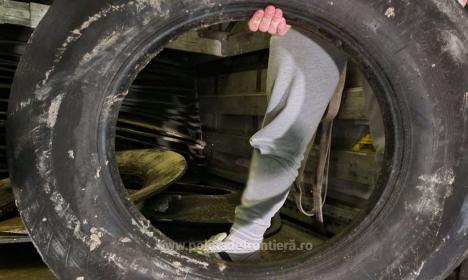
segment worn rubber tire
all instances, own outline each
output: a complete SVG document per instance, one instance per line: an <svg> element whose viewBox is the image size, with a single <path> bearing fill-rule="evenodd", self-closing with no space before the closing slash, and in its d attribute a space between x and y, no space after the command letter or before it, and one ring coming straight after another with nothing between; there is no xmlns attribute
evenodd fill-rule
<svg viewBox="0 0 468 280"><path fill-rule="evenodd" d="M9 106L8 140L9 162L18 207L34 242L45 261L57 276L63 279L117 279L200 278L297 279L442 279L460 263L468 248L467 148L468 104L468 14L455 1L319 0L205 0L133 0L83 0L79 1L57 0L36 31L18 69ZM319 250L284 262L247 266L224 264L165 248L170 242L149 224L128 201L118 174L112 146L118 107L133 78L169 39L192 27L233 19L244 19L257 8L269 3L282 7L293 25L308 33L318 27L320 33L341 38L337 44L355 56L377 92L387 127L387 180L381 181L383 188L375 206L353 230L330 241ZM68 157L70 150L74 151L75 158Z"/></svg>

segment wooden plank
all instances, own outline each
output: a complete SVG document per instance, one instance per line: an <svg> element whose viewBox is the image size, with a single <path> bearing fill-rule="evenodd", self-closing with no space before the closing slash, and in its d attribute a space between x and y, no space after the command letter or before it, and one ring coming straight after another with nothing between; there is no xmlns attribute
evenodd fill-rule
<svg viewBox="0 0 468 280"><path fill-rule="evenodd" d="M379 168L375 162L375 157L373 153L366 153L347 151L342 151L332 150L330 161L330 177L337 179L346 180L368 185L374 185L375 177ZM318 155L318 149L314 149L308 159L306 167L306 177L310 183L312 175L315 172Z"/></svg>
<svg viewBox="0 0 468 280"><path fill-rule="evenodd" d="M336 207L332 208L327 206L324 210L324 215L328 218L326 219L334 221L326 224L326 230L328 233L337 234L341 232L345 228L348 223L348 220L343 220L342 216L348 217L352 217L359 213L355 210L354 212L352 209L339 209L342 211L336 211ZM324 230L317 228L313 217L309 217L302 214L293 203L286 203L280 210L282 215L286 216L295 221L294 223L298 222L308 226L312 229L316 229L318 233Z"/></svg>
<svg viewBox="0 0 468 280"><path fill-rule="evenodd" d="M239 115L248 115L253 116L264 115L266 111L267 102L266 101L266 95L261 93L248 93L244 94L221 96L200 96L200 106L201 110L206 112L222 114Z"/></svg>
<svg viewBox="0 0 468 280"><path fill-rule="evenodd" d="M214 39L200 37L198 31L191 31L193 32L188 32L182 35L173 42L168 45L167 48L197 53L201 53L206 54L223 57L223 41Z"/></svg>
<svg viewBox="0 0 468 280"><path fill-rule="evenodd" d="M253 135L261 126L263 118L259 116L236 115L214 114L201 111L201 121L203 125L205 132L216 132L225 134L241 136L246 136Z"/></svg>
<svg viewBox="0 0 468 280"><path fill-rule="evenodd" d="M223 57L235 56L264 49L268 49L270 45L270 41L271 35L264 33L247 31L230 36L227 41L223 41Z"/></svg>
<svg viewBox="0 0 468 280"><path fill-rule="evenodd" d="M245 175L234 172L230 170L213 166L211 166L207 169L209 173L213 174L234 182L239 183L244 185L246 183L247 179Z"/></svg>
<svg viewBox="0 0 468 280"><path fill-rule="evenodd" d="M14 1L2 0L0 8L0 23L13 24L27 26L31 26L30 6L28 3L18 2Z"/></svg>
<svg viewBox="0 0 468 280"><path fill-rule="evenodd" d="M359 67L356 63L349 61L345 87L349 88L350 87L361 87L363 86L363 82L365 79L360 70Z"/></svg>
<svg viewBox="0 0 468 280"><path fill-rule="evenodd" d="M354 196L346 195L346 194L334 191L334 185L330 183L329 187L329 191L327 197L327 202L337 204L331 207L335 209L337 205L342 205L354 209L363 209L367 207L368 201L364 199ZM216 167L214 167L209 169L210 173L221 177L240 184L245 185L247 180L245 176L232 171Z"/></svg>
<svg viewBox="0 0 468 280"><path fill-rule="evenodd" d="M202 77L197 80L197 91L199 96L210 95L216 95L217 91L217 77L215 76L205 76L207 77Z"/></svg>
<svg viewBox="0 0 468 280"><path fill-rule="evenodd" d="M376 175L380 168L377 164L375 160L375 153L363 153L348 151L332 151L331 160L330 165L333 169L332 175L337 179L347 180L363 184L370 185L374 185Z"/></svg>
<svg viewBox="0 0 468 280"><path fill-rule="evenodd" d="M205 140L208 144L207 149L217 151L226 151L232 155L237 155L246 158L250 157L251 151L252 149L249 142L247 137L243 136L227 135L219 133L212 132L208 132L205 134L206 138Z"/></svg>
<svg viewBox="0 0 468 280"><path fill-rule="evenodd" d="M363 91L362 87L357 87L355 88L350 88L346 89L343 96L342 103L339 113L337 117L339 119L345 120L360 119L367 119L367 113L366 98Z"/></svg>
<svg viewBox="0 0 468 280"><path fill-rule="evenodd" d="M31 27L36 27L48 11L49 7L50 6L36 3L30 3L30 8L31 12L30 19L31 23Z"/></svg>
<svg viewBox="0 0 468 280"><path fill-rule="evenodd" d="M16 207L15 208L14 198L12 190L10 186L10 180L8 179L2 179L4 180L0 180L0 217L3 217L4 215L9 213L13 211Z"/></svg>
<svg viewBox="0 0 468 280"><path fill-rule="evenodd" d="M227 74L223 74L218 76L217 87L217 95L237 95L244 92L256 92L257 90L258 70L249 70L251 71L246 71Z"/></svg>
<svg viewBox="0 0 468 280"><path fill-rule="evenodd" d="M262 69L261 72L260 79L259 84L260 82L260 92L266 92L267 90L266 85L267 87L267 79L268 69Z"/></svg>
<svg viewBox="0 0 468 280"><path fill-rule="evenodd" d="M48 10L49 7L50 6L36 3L27 3L15 1L4 0L0 0L0 24L9 24L20 25L35 28Z"/></svg>
<svg viewBox="0 0 468 280"><path fill-rule="evenodd" d="M20 217L13 217L8 219L0 222L0 235L4 236L5 235L26 235L28 234L24 226Z"/></svg>
<svg viewBox="0 0 468 280"><path fill-rule="evenodd" d="M202 36L207 32L191 31L182 35L173 42L168 45L167 48L191 52L211 55L221 57L230 57L269 48L269 40L271 36L267 34L261 33L244 32L227 37L225 32L220 32L220 36L214 36L212 31L209 36L204 37Z"/></svg>
<svg viewBox="0 0 468 280"><path fill-rule="evenodd" d="M345 162L341 162L337 165L331 164L330 171L330 178L333 178L337 180L350 181L368 186L373 184L375 180L374 175L375 177L376 171L375 170L366 170L363 168L352 168L352 164ZM226 156L221 161L219 158L211 161L213 166L216 166L216 168L210 166L208 169L210 172L215 171L214 174L220 175L220 171L224 174L229 174L227 179L231 179L233 173L238 180L234 181L241 183L247 181L248 163L248 159L236 158L231 155L230 157ZM306 181L311 181L312 175L314 173L306 173ZM366 198L363 195L353 194L356 196Z"/></svg>
<svg viewBox="0 0 468 280"><path fill-rule="evenodd" d="M374 189L374 186L372 186L355 182L353 182L346 180L342 180L335 178L329 178L329 183L332 187L333 185L333 190L337 192L367 200L370 198Z"/></svg>
<svg viewBox="0 0 468 280"><path fill-rule="evenodd" d="M353 208L365 208L367 205L367 201L372 190L369 186L365 186L352 182L348 182L341 180L336 180L332 173L330 174L331 178L329 186L329 193L330 203L337 204L343 204ZM245 186L248 177L249 163L248 159L237 158L230 155L220 153L216 153L212 156L208 170L210 173ZM344 191L343 186L347 186ZM337 184L342 184L338 186Z"/></svg>
<svg viewBox="0 0 468 280"><path fill-rule="evenodd" d="M379 169L375 162L375 158L373 153L364 153L348 151L339 151L333 150L331 154L330 171L330 176L336 179L346 180L368 185L374 185L376 175ZM220 163L227 168L231 168L234 164L233 158L248 159L250 158L252 149L249 143L249 137L245 136L236 136L218 133L209 133L206 140L209 148L210 154L214 157L222 155L223 159L229 155L233 157L229 160ZM308 159L306 169L306 179L311 178L316 166L318 154L318 150L314 149Z"/></svg>
<svg viewBox="0 0 468 280"><path fill-rule="evenodd" d="M258 93L242 93L234 94L233 89L235 90L235 79L231 79L227 84L226 82L227 87L226 91L229 96L221 96L205 95L200 97L200 103L201 109L211 113L238 115L264 116L267 106L267 97L264 92ZM367 113L366 100L362 90L362 88L352 88L346 90L343 98L343 102L338 116L337 118L341 120L363 120L367 119ZM253 87L252 84L247 87ZM253 75L252 71L249 75Z"/></svg>
<svg viewBox="0 0 468 280"><path fill-rule="evenodd" d="M335 190L333 185L330 184L327 193L327 198L337 201L340 204L346 205L346 206L355 208L364 209L368 204L368 200L356 196L343 193Z"/></svg>
<svg viewBox="0 0 468 280"><path fill-rule="evenodd" d="M269 50L262 50L255 52L233 57L212 60L207 62L197 64L196 67L197 70L195 74L199 77L214 76L221 74L227 74L236 72L247 71L257 69L266 69L268 66L269 54Z"/></svg>
<svg viewBox="0 0 468 280"><path fill-rule="evenodd" d="M234 156L229 154L212 151L209 159L208 172L219 175L227 179L243 184L246 182L250 163L248 158L242 158ZM223 174L224 176L220 175Z"/></svg>

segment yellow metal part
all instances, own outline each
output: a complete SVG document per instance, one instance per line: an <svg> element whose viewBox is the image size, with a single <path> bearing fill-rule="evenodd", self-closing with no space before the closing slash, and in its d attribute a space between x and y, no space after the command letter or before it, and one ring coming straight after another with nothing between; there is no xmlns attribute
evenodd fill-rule
<svg viewBox="0 0 468 280"><path fill-rule="evenodd" d="M373 147L373 141L370 133L368 134L367 134L363 137L353 146L352 150L355 152L359 152L371 150L371 151L374 150Z"/></svg>

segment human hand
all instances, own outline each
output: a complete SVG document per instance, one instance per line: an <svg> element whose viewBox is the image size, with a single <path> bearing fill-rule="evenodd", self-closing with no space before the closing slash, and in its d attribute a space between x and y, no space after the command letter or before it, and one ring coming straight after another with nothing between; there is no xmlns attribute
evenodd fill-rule
<svg viewBox="0 0 468 280"><path fill-rule="evenodd" d="M280 9L270 5L265 10L261 9L257 10L250 20L248 24L249 28L253 33L258 31L266 33L267 32L273 35L277 35L282 36L286 35L291 28L291 26L287 24L287 22L283 15L283 11Z"/></svg>

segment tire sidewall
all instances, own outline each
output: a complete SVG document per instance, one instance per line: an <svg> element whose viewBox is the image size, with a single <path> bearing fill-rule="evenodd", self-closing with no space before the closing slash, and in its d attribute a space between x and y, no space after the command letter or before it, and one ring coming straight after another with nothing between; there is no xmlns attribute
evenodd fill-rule
<svg viewBox="0 0 468 280"><path fill-rule="evenodd" d="M175 34L173 29L185 20L199 18L208 12L225 13L216 19L222 21L247 15L257 8L265 5L266 1L231 0L227 1L104 1L98 4L87 0L79 5L58 0L35 32L30 46L21 63L15 81L9 111L9 153L12 178L19 209L31 236L45 261L59 277L68 279L72 277L130 279L181 277L188 274L193 278L216 277L297 278L307 275L319 279L408 278L441 279L460 261L468 245L466 237L468 204L465 150L468 112L467 81L468 71L467 52L457 49L458 41L466 44L468 25L466 12L456 10L456 5L429 3L395 3L391 6L385 1L290 1L268 1L282 7L292 15L302 14L308 18L292 17L292 22L323 21L322 30L340 33L358 49L370 54L359 61L379 68L386 76L375 78L374 84L386 84L388 93L378 95L379 102L391 105L384 111L386 122L396 124L389 150L396 152L389 184L375 208L361 224L339 242L327 244L327 251L319 255L299 257L287 263L260 266L249 269L230 267L221 270L220 265L202 258L163 248L162 235L151 227L128 200L120 181L112 149L116 112L133 78L160 49L155 41L166 42ZM49 31L59 20L63 22L65 10L70 10L70 4L75 9L52 36ZM389 8L394 8L395 16L385 16ZM75 158L68 158L68 151L74 151ZM128 243L120 242L127 237L133 241ZM416 20L414 15L427 15ZM47 35L47 44L41 44Z"/></svg>

